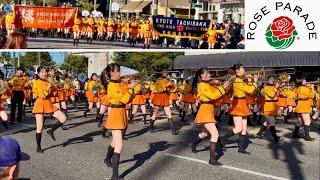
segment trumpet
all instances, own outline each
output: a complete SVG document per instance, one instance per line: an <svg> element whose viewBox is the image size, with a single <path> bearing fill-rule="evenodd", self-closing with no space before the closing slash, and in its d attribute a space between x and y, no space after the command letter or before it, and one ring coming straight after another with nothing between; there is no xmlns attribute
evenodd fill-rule
<svg viewBox="0 0 320 180"><path fill-rule="evenodd" d="M9 89L9 88L6 82L2 80L0 80L0 94L2 94L6 93Z"/></svg>

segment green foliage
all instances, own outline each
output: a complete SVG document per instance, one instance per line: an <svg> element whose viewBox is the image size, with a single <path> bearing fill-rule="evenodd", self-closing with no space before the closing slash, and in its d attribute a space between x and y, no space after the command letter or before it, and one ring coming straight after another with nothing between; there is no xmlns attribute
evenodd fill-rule
<svg viewBox="0 0 320 180"><path fill-rule="evenodd" d="M85 56L72 55L68 55L65 59L63 64L61 65L61 69L66 71L72 74L77 74L81 72L86 72L88 67L88 58Z"/></svg>
<svg viewBox="0 0 320 180"><path fill-rule="evenodd" d="M141 72L150 73L154 73L152 72L158 71L162 68L165 68L172 69L174 59L179 55L183 55L183 53L175 52L161 53L163 52L129 52L131 53L125 52L116 52L115 55L114 61L119 64L127 67L132 68Z"/></svg>
<svg viewBox="0 0 320 180"><path fill-rule="evenodd" d="M55 65L55 63L53 62L51 57L49 53L47 52L26 52L24 56L22 56L20 62L20 66L27 68L25 69L35 70L34 68L39 65L39 64L47 67L51 67ZM39 54L40 56L40 63L39 60Z"/></svg>
<svg viewBox="0 0 320 180"><path fill-rule="evenodd" d="M80 9L81 11L86 10L88 10L90 13L92 11L94 7L93 3L88 0L82 0L81 2L82 8Z"/></svg>

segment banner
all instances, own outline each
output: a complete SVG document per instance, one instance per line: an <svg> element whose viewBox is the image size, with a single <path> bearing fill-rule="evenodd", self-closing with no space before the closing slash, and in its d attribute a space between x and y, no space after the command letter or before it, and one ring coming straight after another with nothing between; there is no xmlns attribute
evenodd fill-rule
<svg viewBox="0 0 320 180"><path fill-rule="evenodd" d="M15 6L14 11L15 9L15 23L17 27L39 28L60 28L69 27L73 26L75 13L77 12L76 8L51 7L31 6Z"/></svg>
<svg viewBox="0 0 320 180"><path fill-rule="evenodd" d="M206 34L208 30L211 26L210 20L195 20L189 19L175 18L167 17L153 16L152 22L153 24L153 29L162 36L176 38L174 37L187 38L192 38L199 39Z"/></svg>

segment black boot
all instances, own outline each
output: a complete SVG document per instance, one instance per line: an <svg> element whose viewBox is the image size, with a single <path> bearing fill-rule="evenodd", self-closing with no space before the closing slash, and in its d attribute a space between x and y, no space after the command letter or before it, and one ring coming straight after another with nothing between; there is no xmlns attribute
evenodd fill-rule
<svg viewBox="0 0 320 180"><path fill-rule="evenodd" d="M148 44L147 49L150 49L150 44Z"/></svg>
<svg viewBox="0 0 320 180"><path fill-rule="evenodd" d="M122 134L123 140L127 140L127 138L125 137L127 130L127 128L125 128L122 132Z"/></svg>
<svg viewBox="0 0 320 180"><path fill-rule="evenodd" d="M119 153L115 153L114 151L112 158L112 167L113 169L112 178L110 179L115 180L119 180L124 178L120 178L119 175L118 171L120 158L120 154Z"/></svg>
<svg viewBox="0 0 320 180"><path fill-rule="evenodd" d="M8 125L7 121L3 121L2 119L2 125L6 128L4 129L8 129Z"/></svg>
<svg viewBox="0 0 320 180"><path fill-rule="evenodd" d="M191 149L192 153L197 153L196 148L198 144L202 141L204 140L200 138L198 134L197 137L195 141L189 144L189 145Z"/></svg>
<svg viewBox="0 0 320 180"><path fill-rule="evenodd" d="M37 148L36 152L40 153L44 152L43 151L41 147L41 141L42 133L36 133L36 138Z"/></svg>
<svg viewBox="0 0 320 180"><path fill-rule="evenodd" d="M267 128L266 126L262 125L261 126L259 132L257 134L257 138L261 139L262 137L263 132L265 132Z"/></svg>
<svg viewBox="0 0 320 180"><path fill-rule="evenodd" d="M288 115L284 115L284 120L286 124L289 124L288 119Z"/></svg>
<svg viewBox="0 0 320 180"><path fill-rule="evenodd" d="M77 39L76 43L76 47L77 45L78 47L79 39Z"/></svg>
<svg viewBox="0 0 320 180"><path fill-rule="evenodd" d="M304 137L306 141L313 141L314 139L315 138L311 138L309 134L310 130L310 126L305 125L304 127L305 135Z"/></svg>
<svg viewBox="0 0 320 180"><path fill-rule="evenodd" d="M150 106L150 114L151 118L153 114L153 108L154 107Z"/></svg>
<svg viewBox="0 0 320 180"><path fill-rule="evenodd" d="M228 150L226 148L226 143L227 139L235 135L232 129L230 130L228 130L225 135L221 137L219 142L221 146L221 150L224 151Z"/></svg>
<svg viewBox="0 0 320 180"><path fill-rule="evenodd" d="M62 111L68 119L68 114L67 116L68 112L67 114L67 109L62 109ZM62 125L61 128L63 130L69 130L67 129L69 128L64 125Z"/></svg>
<svg viewBox="0 0 320 180"><path fill-rule="evenodd" d="M154 133L154 122L155 120L150 119L150 123L149 130L150 133Z"/></svg>
<svg viewBox="0 0 320 180"><path fill-rule="evenodd" d="M98 120L98 116L100 113L100 108L97 108L96 116L96 120Z"/></svg>
<svg viewBox="0 0 320 180"><path fill-rule="evenodd" d="M99 122L97 126L100 127L101 127L104 115L102 114L98 114L97 119L98 123Z"/></svg>
<svg viewBox="0 0 320 180"><path fill-rule="evenodd" d="M74 39L73 44L74 47L76 44L76 39Z"/></svg>
<svg viewBox="0 0 320 180"><path fill-rule="evenodd" d="M182 111L182 115L181 118L182 116L181 121L184 122L185 122L185 117L187 112L186 111Z"/></svg>
<svg viewBox="0 0 320 180"><path fill-rule="evenodd" d="M51 129L47 131L47 132L51 138L55 141L56 141L55 137L54 136L54 131L63 125L60 121L57 121L52 127Z"/></svg>
<svg viewBox="0 0 320 180"><path fill-rule="evenodd" d="M293 134L293 138L301 138L299 134L299 131L300 127L299 126L295 126L295 128Z"/></svg>
<svg viewBox="0 0 320 180"><path fill-rule="evenodd" d="M179 109L179 117L182 117L182 111L183 113L182 109Z"/></svg>
<svg viewBox="0 0 320 180"><path fill-rule="evenodd" d="M105 160L104 158L104 162L108 167L112 167L112 161L111 163L112 156L114 152L114 148L110 145L109 145L107 154Z"/></svg>
<svg viewBox="0 0 320 180"><path fill-rule="evenodd" d="M250 115L247 119L247 122L248 126L254 126L252 122L253 116L254 115Z"/></svg>
<svg viewBox="0 0 320 180"><path fill-rule="evenodd" d="M146 45L144 43L143 49L145 49Z"/></svg>
<svg viewBox="0 0 320 180"><path fill-rule="evenodd" d="M87 118L87 113L90 112L90 109L87 108L84 113L84 117Z"/></svg>
<svg viewBox="0 0 320 180"><path fill-rule="evenodd" d="M73 108L76 109L77 108L75 99L73 102L72 100L73 106Z"/></svg>
<svg viewBox="0 0 320 180"><path fill-rule="evenodd" d="M215 142L211 142L210 140L210 155L209 164L217 166L221 166L222 165L221 163L217 161L215 153L216 151L216 144Z"/></svg>
<svg viewBox="0 0 320 180"><path fill-rule="evenodd" d="M244 154L250 154L250 152L248 152L244 149L246 149L246 142L247 144L246 139L246 135L241 135L240 133L239 137L238 152Z"/></svg>
<svg viewBox="0 0 320 180"><path fill-rule="evenodd" d="M169 118L168 121L170 125L172 131L172 135L176 135L177 133L174 127L173 119L171 118Z"/></svg>
<svg viewBox="0 0 320 180"><path fill-rule="evenodd" d="M129 122L127 123L132 124L133 122L133 120L134 116L135 115L131 114L129 116Z"/></svg>
<svg viewBox="0 0 320 180"><path fill-rule="evenodd" d="M275 126L270 126L270 131L272 135L272 136L274 139L274 140L276 143L279 142L280 139L281 138L276 135L276 131Z"/></svg>
<svg viewBox="0 0 320 180"><path fill-rule="evenodd" d="M106 134L107 130L104 126L101 132L101 134L102 138L106 138Z"/></svg>
<svg viewBox="0 0 320 180"><path fill-rule="evenodd" d="M147 121L147 115L145 114L143 114L143 122L145 125L148 124Z"/></svg>

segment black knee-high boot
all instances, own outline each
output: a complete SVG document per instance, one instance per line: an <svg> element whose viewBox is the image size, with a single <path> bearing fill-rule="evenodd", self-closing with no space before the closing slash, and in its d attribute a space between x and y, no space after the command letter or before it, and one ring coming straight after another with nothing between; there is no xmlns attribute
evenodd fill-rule
<svg viewBox="0 0 320 180"><path fill-rule="evenodd" d="M123 140L127 140L127 138L125 137L127 130L127 126L122 132L122 134Z"/></svg>
<svg viewBox="0 0 320 180"><path fill-rule="evenodd" d="M266 131L267 127L263 125L261 125L259 132L257 134L257 138L260 138L258 139L262 138L263 131L264 133Z"/></svg>
<svg viewBox="0 0 320 180"><path fill-rule="evenodd" d="M40 153L44 152L43 151L41 147L41 141L42 133L36 133L36 139L37 147L36 152Z"/></svg>
<svg viewBox="0 0 320 180"><path fill-rule="evenodd" d="M182 111L182 115L181 118L182 116L181 121L185 122L183 121L185 121L185 117L187 112L186 111Z"/></svg>
<svg viewBox="0 0 320 180"><path fill-rule="evenodd" d="M301 138L299 135L299 131L300 127L299 126L295 126L295 128L293 134L293 138Z"/></svg>
<svg viewBox="0 0 320 180"><path fill-rule="evenodd" d="M101 134L102 138L106 138L106 134L107 130L104 126L101 132Z"/></svg>
<svg viewBox="0 0 320 180"><path fill-rule="evenodd" d="M77 39L76 44L77 47L79 43L79 39Z"/></svg>
<svg viewBox="0 0 320 180"><path fill-rule="evenodd" d="M100 108L97 108L96 117L96 121L98 118L99 113L100 115Z"/></svg>
<svg viewBox="0 0 320 180"><path fill-rule="evenodd" d="M240 133L239 138L238 152L244 154L250 154L250 152L248 152L245 150L247 146L247 143L249 142L246 142L247 138L246 140L246 135L241 135Z"/></svg>
<svg viewBox="0 0 320 180"><path fill-rule="evenodd" d="M115 153L114 151L112 158L112 165L113 171L112 176L112 180L119 180L124 178L120 178L119 175L118 171L120 158L120 154L119 153Z"/></svg>
<svg viewBox="0 0 320 180"><path fill-rule="evenodd" d="M272 135L272 136L274 139L274 140L276 143L279 142L280 139L281 138L276 135L276 131L275 126L270 126L270 131Z"/></svg>
<svg viewBox="0 0 320 180"><path fill-rule="evenodd" d="M210 155L209 164L217 166L221 166L222 165L221 163L217 161L215 153L216 151L216 144L215 142L211 142L210 140Z"/></svg>
<svg viewBox="0 0 320 180"><path fill-rule="evenodd" d="M74 39L73 44L74 47L76 44L76 39Z"/></svg>
<svg viewBox="0 0 320 180"><path fill-rule="evenodd" d="M233 118L233 116L229 114L228 123L228 125L234 125Z"/></svg>
<svg viewBox="0 0 320 180"><path fill-rule="evenodd" d="M197 111L193 112L192 113L193 117L196 117L197 113Z"/></svg>
<svg viewBox="0 0 320 180"><path fill-rule="evenodd" d="M154 115L153 114L153 108L154 107L150 106L150 116Z"/></svg>
<svg viewBox="0 0 320 180"><path fill-rule="evenodd" d="M145 113L143 116L143 122L146 126L147 122L147 115Z"/></svg>
<svg viewBox="0 0 320 180"><path fill-rule="evenodd" d="M171 118L169 118L168 121L170 125L172 132L173 135L176 135L177 133L174 126L173 119Z"/></svg>
<svg viewBox="0 0 320 180"><path fill-rule="evenodd" d="M311 141L315 139L313 138L311 138L309 134L310 130L310 126L306 125L304 126L305 136L306 137L304 137L306 141Z"/></svg>
<svg viewBox="0 0 320 180"><path fill-rule="evenodd" d="M132 124L133 122L134 114L130 114L129 117L129 122L127 123Z"/></svg>
<svg viewBox="0 0 320 180"><path fill-rule="evenodd" d="M76 104L76 100L74 100L72 101L73 105L73 108L76 109L77 108Z"/></svg>
<svg viewBox="0 0 320 180"><path fill-rule="evenodd" d="M47 131L47 132L51 138L55 141L56 141L54 134L54 131L63 125L60 121L57 121L52 127L51 129Z"/></svg>
<svg viewBox="0 0 320 180"><path fill-rule="evenodd" d="M87 108L84 113L84 117L87 118L87 113L91 112L90 111L90 110L91 109Z"/></svg>
<svg viewBox="0 0 320 180"><path fill-rule="evenodd" d="M101 127L104 115L102 114L98 114L97 119L98 123L99 122L97 126L100 127Z"/></svg>
<svg viewBox="0 0 320 180"><path fill-rule="evenodd" d="M6 128L4 129L8 129L8 125L7 121L3 121L2 119L2 125Z"/></svg>
<svg viewBox="0 0 320 180"><path fill-rule="evenodd" d="M227 139L235 135L233 131L233 129L229 130L224 134L225 135L221 137L219 143L220 141L221 148L224 152L225 151L227 150L225 144L226 146L226 143Z"/></svg>
<svg viewBox="0 0 320 180"><path fill-rule="evenodd" d="M198 144L202 141L204 140L200 138L198 134L197 137L195 141L191 143L190 142L190 146L192 153L197 153L196 148Z"/></svg>
<svg viewBox="0 0 320 180"><path fill-rule="evenodd" d="M112 161L111 163L112 156L114 152L114 148L110 145L109 145L106 157L104 160L104 162L108 167L112 167Z"/></svg>
<svg viewBox="0 0 320 180"><path fill-rule="evenodd" d="M150 119L150 123L149 130L150 133L154 133L154 121L156 120Z"/></svg>
<svg viewBox="0 0 320 180"><path fill-rule="evenodd" d="M68 114L67 109L62 109L62 111L65 115L68 119ZM64 125L62 125L61 128L63 130L67 130L68 128Z"/></svg>

